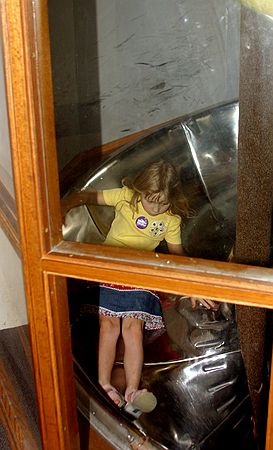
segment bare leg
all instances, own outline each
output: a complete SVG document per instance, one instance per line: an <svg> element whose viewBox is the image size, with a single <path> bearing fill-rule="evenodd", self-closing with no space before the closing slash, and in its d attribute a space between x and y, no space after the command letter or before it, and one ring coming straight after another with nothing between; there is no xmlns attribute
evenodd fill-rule
<svg viewBox="0 0 273 450"><path fill-rule="evenodd" d="M125 372L123 364L122 365L118 365L114 364L114 365L111 376L111 380L112 384L120 393L124 394L126 389L126 381ZM124 358L124 342L122 336L120 335L117 342L116 351L116 357L115 361L123 362Z"/></svg>
<svg viewBox="0 0 273 450"><path fill-rule="evenodd" d="M127 318L122 320L122 334L124 342L125 349L124 356L124 366L126 378L126 384L125 399L127 402L132 400L131 396L137 392L139 385L142 371L143 363L143 328L144 322L140 320L131 318Z"/></svg>
<svg viewBox="0 0 273 450"><path fill-rule="evenodd" d="M98 365L98 380L100 384L103 388L108 394L111 399L117 404L119 404L121 399L118 393L115 389L111 384L111 375L115 359L116 353L116 346L117 342L120 332L120 319L110 317L100 316L99 350Z"/></svg>

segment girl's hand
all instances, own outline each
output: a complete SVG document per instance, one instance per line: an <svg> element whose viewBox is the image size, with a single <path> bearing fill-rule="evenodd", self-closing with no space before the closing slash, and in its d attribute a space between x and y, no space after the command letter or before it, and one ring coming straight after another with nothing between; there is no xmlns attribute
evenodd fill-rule
<svg viewBox="0 0 273 450"><path fill-rule="evenodd" d="M216 311L217 309L218 311L218 303L213 301L209 299L205 299L200 297L191 297L191 302L193 310L194 309L196 308L198 303L200 303L205 307L208 309Z"/></svg>

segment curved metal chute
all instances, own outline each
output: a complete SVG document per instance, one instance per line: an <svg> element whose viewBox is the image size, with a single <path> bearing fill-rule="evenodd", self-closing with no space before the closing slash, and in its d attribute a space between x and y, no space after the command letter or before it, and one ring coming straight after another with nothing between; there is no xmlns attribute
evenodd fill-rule
<svg viewBox="0 0 273 450"><path fill-rule="evenodd" d="M232 306L222 303L217 312L209 311L200 306L193 311L189 298L164 295L162 303L166 331L160 335L148 331L144 340L145 360L141 382L156 394L159 404L152 413L141 415L138 419L130 417L113 405L96 382L96 355L94 350L91 356L90 348L95 348L98 334L97 320L89 311L89 304L96 300L97 286L90 282L74 282L70 295L71 315L76 379L78 390L79 408L101 434L118 449L135 448L138 444L142 448L223 450L232 448L250 450L256 448L252 433L251 410L247 385ZM122 177L134 173L150 162L163 158L171 161L179 171L186 195L194 212L181 229L184 248L190 256L226 260L234 243L235 236L236 185L238 125L238 102L232 102L193 115L177 119L118 150L94 171L90 171L71 188L86 190L119 187ZM114 217L111 208L88 205L75 208L67 214L63 238L84 242L102 242ZM117 357L114 373L116 384L122 386L123 366Z"/></svg>
<svg viewBox="0 0 273 450"><path fill-rule="evenodd" d="M192 217L183 224L182 235L185 251L192 256L221 260L226 259L234 241L235 235L236 189L237 157L238 123L238 102L233 102L193 115L177 119L115 152L100 166L95 170L87 171L86 175L71 187L74 190L85 190L108 189L120 186L123 178L138 171L146 165L153 161L164 159L171 161L179 171L186 196L188 197L192 211ZM103 242L113 218L113 211L108 207L96 207L90 205L75 208L68 213L66 219L66 226L63 231L64 239L85 242Z"/></svg>

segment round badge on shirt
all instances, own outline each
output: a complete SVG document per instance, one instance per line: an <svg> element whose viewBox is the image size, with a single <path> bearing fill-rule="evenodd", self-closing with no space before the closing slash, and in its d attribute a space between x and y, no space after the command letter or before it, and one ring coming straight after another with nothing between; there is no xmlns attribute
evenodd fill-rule
<svg viewBox="0 0 273 450"><path fill-rule="evenodd" d="M136 220L136 227L140 229L145 229L148 225L148 219L144 216L139 216Z"/></svg>

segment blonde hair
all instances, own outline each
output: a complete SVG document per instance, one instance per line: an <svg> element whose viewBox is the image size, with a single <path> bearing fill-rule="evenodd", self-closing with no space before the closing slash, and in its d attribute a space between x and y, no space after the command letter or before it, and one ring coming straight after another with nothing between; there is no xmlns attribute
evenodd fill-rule
<svg viewBox="0 0 273 450"><path fill-rule="evenodd" d="M163 194L165 201L170 204L168 211L173 214L178 214L187 217L189 212L188 202L183 193L182 186L177 172L172 164L164 160L160 160L149 165L133 177L127 177L121 181L123 185L134 191L130 204L133 210L137 210L137 204L141 198L141 194L143 194L147 197L159 198L161 194Z"/></svg>

